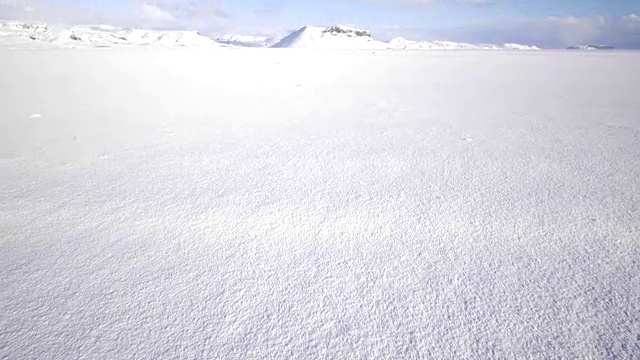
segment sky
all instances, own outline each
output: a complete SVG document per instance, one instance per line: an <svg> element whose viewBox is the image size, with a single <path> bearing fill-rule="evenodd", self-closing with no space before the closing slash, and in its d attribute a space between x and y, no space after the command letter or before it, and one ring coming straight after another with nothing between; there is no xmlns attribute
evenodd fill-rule
<svg viewBox="0 0 640 360"><path fill-rule="evenodd" d="M296 1L280 0L85 0L0 0L0 18L7 20L24 20L71 24L108 24L116 26L197 30L206 35L243 34L283 36L293 30L306 25L328 26L338 24L350 25L370 30L376 39L385 40L398 36L416 40L446 40L477 43L500 43L511 42L553 48L582 44L603 44L626 48L640 48L640 0L342 0L300 0Z"/></svg>

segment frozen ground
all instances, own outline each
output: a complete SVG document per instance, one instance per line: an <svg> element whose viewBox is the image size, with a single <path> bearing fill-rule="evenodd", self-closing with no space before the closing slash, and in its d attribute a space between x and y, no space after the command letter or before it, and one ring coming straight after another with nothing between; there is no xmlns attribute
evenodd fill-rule
<svg viewBox="0 0 640 360"><path fill-rule="evenodd" d="M0 359L323 358L433 358L437 359L538 358L640 358L640 53L329 52L253 49L167 50L106 49L100 50L0 51Z"/></svg>

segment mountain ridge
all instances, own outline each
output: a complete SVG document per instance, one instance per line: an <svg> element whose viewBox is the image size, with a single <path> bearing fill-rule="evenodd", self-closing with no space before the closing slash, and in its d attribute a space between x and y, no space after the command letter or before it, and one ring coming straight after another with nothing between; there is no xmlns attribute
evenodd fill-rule
<svg viewBox="0 0 640 360"><path fill-rule="evenodd" d="M36 23L6 22L0 24L0 44L18 47L53 48L119 47L143 46L160 47L218 47L222 45L196 31L176 30L154 30L119 28L103 25L93 25L66 27Z"/></svg>
<svg viewBox="0 0 640 360"><path fill-rule="evenodd" d="M212 48L216 47L287 48L331 50L496 50L540 50L535 46L516 44L473 44L448 41L415 41L397 37L386 42L374 39L370 31L345 25L337 25L328 27L304 26L280 39L268 36L244 35L235 34L213 37L206 36L196 31L180 30L155 30L120 28L107 25L64 26L14 21L0 23L0 44L12 48L75 48L98 47L185 47Z"/></svg>

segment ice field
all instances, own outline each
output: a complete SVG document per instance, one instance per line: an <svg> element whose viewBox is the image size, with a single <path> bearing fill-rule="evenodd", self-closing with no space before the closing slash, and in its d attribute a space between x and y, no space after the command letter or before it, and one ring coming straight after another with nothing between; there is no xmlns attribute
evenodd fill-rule
<svg viewBox="0 0 640 360"><path fill-rule="evenodd" d="M509 52L315 51L311 50L210 48L178 49L1 50L0 59L0 359L461 359L640 358L640 52Z"/></svg>

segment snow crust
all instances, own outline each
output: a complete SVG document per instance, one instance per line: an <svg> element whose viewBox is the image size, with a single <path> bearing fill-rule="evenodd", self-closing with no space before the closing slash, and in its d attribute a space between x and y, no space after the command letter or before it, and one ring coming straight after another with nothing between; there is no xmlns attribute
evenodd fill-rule
<svg viewBox="0 0 640 360"><path fill-rule="evenodd" d="M89 49L74 51L0 51L0 301L0 359L349 359L423 359L640 358L640 102L640 54L629 52L332 52L250 49L182 49Z"/></svg>

